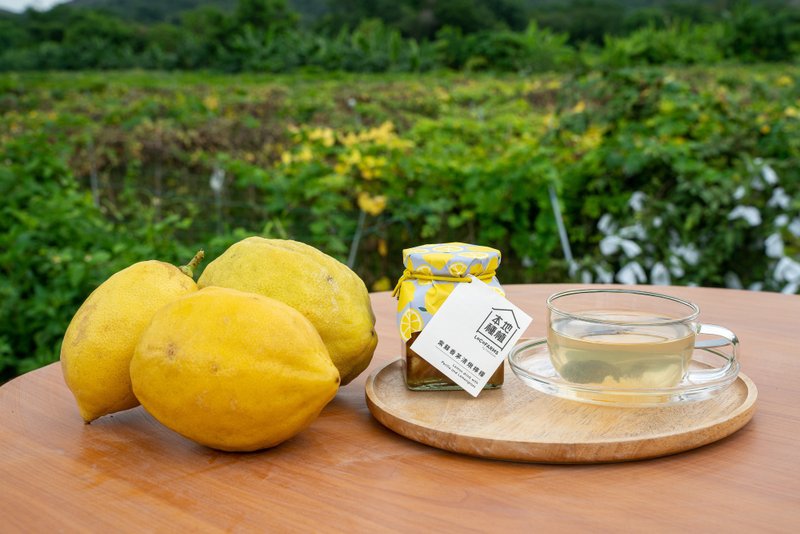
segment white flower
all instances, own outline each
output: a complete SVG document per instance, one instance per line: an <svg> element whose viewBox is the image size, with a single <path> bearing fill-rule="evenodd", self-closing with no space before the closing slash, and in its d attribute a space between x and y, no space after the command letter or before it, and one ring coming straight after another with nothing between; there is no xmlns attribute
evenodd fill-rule
<svg viewBox="0 0 800 534"><path fill-rule="evenodd" d="M700 256L699 252L695 246L690 244L691 245L686 245L672 246L670 247L672 254L684 260L687 264L692 266L697 265Z"/></svg>
<svg viewBox="0 0 800 534"><path fill-rule="evenodd" d="M777 187L773 192L772 196L768 202L767 205L771 207L779 207L785 210L789 208L791 204L791 199L785 192L783 188Z"/></svg>
<svg viewBox="0 0 800 534"><path fill-rule="evenodd" d="M646 195L640 191L635 191L631 196L628 202L628 206L635 212L638 212L642 210Z"/></svg>
<svg viewBox="0 0 800 534"><path fill-rule="evenodd" d="M778 262L775 268L774 275L778 281L795 282L800 282L800 263L797 262L788 257L782 257Z"/></svg>
<svg viewBox="0 0 800 534"><path fill-rule="evenodd" d="M636 238L637 239L643 240L647 238L647 234L645 229L640 223L636 223L636 224L619 229L618 235L623 238L630 239Z"/></svg>
<svg viewBox="0 0 800 534"><path fill-rule="evenodd" d="M727 288L736 289L742 289L743 286L741 281L737 274L731 271L725 274L724 280Z"/></svg>
<svg viewBox="0 0 800 534"><path fill-rule="evenodd" d="M669 265L670 271L672 275L679 278L684 276L685 272L678 256L673 255L669 259Z"/></svg>
<svg viewBox="0 0 800 534"><path fill-rule="evenodd" d="M800 237L800 217L795 217L789 225L788 230L796 237Z"/></svg>
<svg viewBox="0 0 800 534"><path fill-rule="evenodd" d="M793 294L797 293L798 289L800 289L800 283L796 282L793 282L788 284L782 288L781 293L786 294Z"/></svg>
<svg viewBox="0 0 800 534"><path fill-rule="evenodd" d="M350 108L354 108L356 106L357 102L355 98L351 97L347 99L347 104Z"/></svg>
<svg viewBox="0 0 800 534"><path fill-rule="evenodd" d="M788 215L784 214L780 214L782 215L777 216L774 222L775 226L780 228L786 226L789 220L789 219Z"/></svg>
<svg viewBox="0 0 800 534"><path fill-rule="evenodd" d="M628 257L634 257L641 253L641 247L636 243L630 240L620 238L620 237L611 235L603 238L600 243L600 251L605 256L609 256L616 253L621 247L624 254Z"/></svg>
<svg viewBox="0 0 800 534"><path fill-rule="evenodd" d="M212 190L217 194L221 192L223 188L226 176L225 172L222 168L215 166L209 180L209 184Z"/></svg>
<svg viewBox="0 0 800 534"><path fill-rule="evenodd" d="M772 233L765 241L765 248L767 256L773 258L781 258L784 254L784 245L782 237L779 233Z"/></svg>
<svg viewBox="0 0 800 534"><path fill-rule="evenodd" d="M763 282L755 282L748 286L748 290L753 291L761 291L763 287Z"/></svg>
<svg viewBox="0 0 800 534"><path fill-rule="evenodd" d="M532 267L534 265L534 261L528 256L527 255L522 258L521 262L523 266L523 267L528 268Z"/></svg>
<svg viewBox="0 0 800 534"><path fill-rule="evenodd" d="M652 267L650 275L651 283L655 285L670 285L671 279L669 271L661 262L658 262Z"/></svg>
<svg viewBox="0 0 800 534"><path fill-rule="evenodd" d="M636 262L632 262L627 264L617 273L616 278L617 281L623 284L633 284L645 282L647 278L643 268Z"/></svg>
<svg viewBox="0 0 800 534"><path fill-rule="evenodd" d="M767 164L762 167L762 176L764 180L767 184L773 185L778 182L778 177L775 171Z"/></svg>
<svg viewBox="0 0 800 534"><path fill-rule="evenodd" d="M756 226L761 224L761 214L757 208L750 206L738 206L729 213L728 218L730 220L743 219L751 226Z"/></svg>
<svg viewBox="0 0 800 534"><path fill-rule="evenodd" d="M740 200L745 197L746 191L745 187L740 185L734 192L732 197L736 200Z"/></svg>
<svg viewBox="0 0 800 534"><path fill-rule="evenodd" d="M609 214L604 214L598 222L598 229L604 234L608 235L613 234L616 230L616 225L612 218Z"/></svg>
<svg viewBox="0 0 800 534"><path fill-rule="evenodd" d="M617 252L619 248L622 239L617 236L606 236L600 242L599 246L601 253L605 256L609 256Z"/></svg>
<svg viewBox="0 0 800 534"><path fill-rule="evenodd" d="M657 216L653 218L652 223L655 228L659 228L661 227L663 222L661 217L659 216Z"/></svg>
<svg viewBox="0 0 800 534"><path fill-rule="evenodd" d="M613 282L613 273L607 270L600 266L595 266L595 272L597 276L597 282L607 284Z"/></svg>

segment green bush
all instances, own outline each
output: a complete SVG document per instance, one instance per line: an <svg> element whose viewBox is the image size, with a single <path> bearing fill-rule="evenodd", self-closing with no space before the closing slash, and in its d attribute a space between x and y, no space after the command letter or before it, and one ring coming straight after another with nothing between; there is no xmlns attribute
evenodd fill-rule
<svg viewBox="0 0 800 534"><path fill-rule="evenodd" d="M92 289L112 273L136 261L154 258L182 264L201 246L211 259L246 234L299 239L351 263L372 290L388 289L399 274L402 248L424 242L457 240L490 244L503 250L502 282L607 281L746 287L797 293L800 277L800 71L794 66L671 70L645 68L598 71L581 75L495 76L485 74L286 76L124 73L110 79L104 74L0 75L0 369L4 378L55 359L67 321ZM575 261L564 259L549 197L551 187L558 195Z"/></svg>

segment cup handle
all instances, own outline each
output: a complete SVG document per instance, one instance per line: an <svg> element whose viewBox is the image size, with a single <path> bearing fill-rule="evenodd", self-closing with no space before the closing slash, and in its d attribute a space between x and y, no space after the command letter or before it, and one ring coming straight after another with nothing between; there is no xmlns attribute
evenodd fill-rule
<svg viewBox="0 0 800 534"><path fill-rule="evenodd" d="M689 371L687 376L690 381L696 383L700 383L719 379L724 377L733 372L738 373L739 366L738 355L738 351L739 341L736 335L730 330L722 326L710 324L699 324L698 334L706 334L715 336L719 339L709 339L695 342L695 348L710 349L729 346L730 350L728 354L715 350L713 352L725 358L727 363L721 367Z"/></svg>

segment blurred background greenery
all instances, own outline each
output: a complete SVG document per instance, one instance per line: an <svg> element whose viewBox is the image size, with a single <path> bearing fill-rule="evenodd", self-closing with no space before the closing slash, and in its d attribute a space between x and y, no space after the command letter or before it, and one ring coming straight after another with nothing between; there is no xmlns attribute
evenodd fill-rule
<svg viewBox="0 0 800 534"><path fill-rule="evenodd" d="M254 234L303 240L349 263L373 290L389 290L401 271L401 249L419 243L457 240L494 245L504 251L502 283L570 281L706 285L797 293L800 286L800 69L795 64L800 48L800 10L792 2L529 1L517 0L387 1L267 0L157 2L146 0L77 0L44 12L0 13L0 325L0 381L55 360L66 324L89 292L112 273L136 261L153 258L183 264L201 247L212 258L238 239ZM572 258L558 235L553 198L563 215Z"/></svg>

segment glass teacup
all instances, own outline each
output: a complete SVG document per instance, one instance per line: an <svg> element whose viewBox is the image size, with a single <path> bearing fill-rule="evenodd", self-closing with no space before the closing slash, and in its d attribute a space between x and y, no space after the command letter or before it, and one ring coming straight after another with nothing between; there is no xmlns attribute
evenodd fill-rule
<svg viewBox="0 0 800 534"><path fill-rule="evenodd" d="M685 380L698 381L710 380L727 373L736 364L738 340L734 333L724 327L696 322L700 310L696 304L671 296L645 291L626 289L577 289L558 293L548 297L548 320L547 343L553 367L564 380L573 383L628 389L668 388L676 386ZM730 344L731 356L723 368L689 370L695 348L721 347ZM722 339L696 341L697 334L708 334Z"/></svg>

